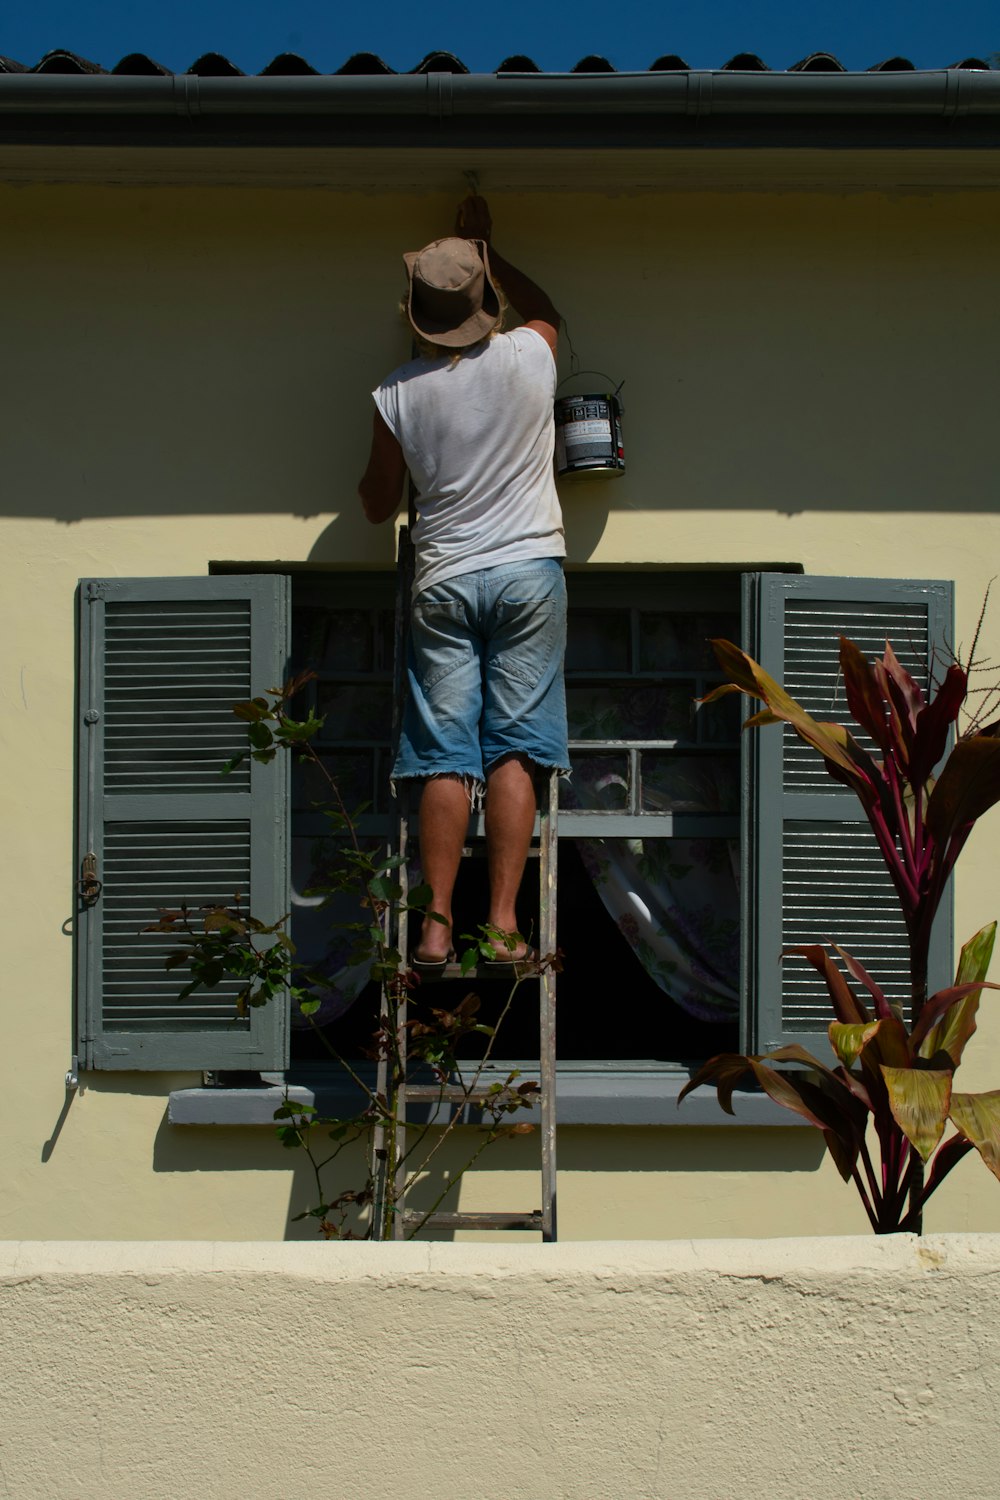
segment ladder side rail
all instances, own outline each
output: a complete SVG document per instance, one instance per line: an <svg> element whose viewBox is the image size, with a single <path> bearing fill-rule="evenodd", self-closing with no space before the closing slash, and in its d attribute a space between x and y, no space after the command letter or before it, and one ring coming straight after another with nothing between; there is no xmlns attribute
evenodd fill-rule
<svg viewBox="0 0 1000 1500"><path fill-rule="evenodd" d="M382 1121L375 1127L372 1140L373 1214L374 1238L385 1238L390 1205L389 1200L395 1193L399 1160L405 1153L405 1144L399 1141L400 1123L392 1095L396 1090L396 1077L392 1059L382 1045L377 1068L376 1093L398 1123L389 1127ZM394 618L391 755L396 757L401 733L406 681L405 673L413 552L409 529L403 526L398 535L396 588ZM406 913L400 904L390 904L386 916L385 929L388 946L396 948L405 957L407 950ZM379 1027L384 1037L392 1026L405 1027L405 1013L400 1017L383 981L381 988ZM405 844L409 842L405 804L399 803L395 837L390 852L404 854L399 879L405 890ZM396 1215L393 1215L393 1238L396 1233ZM411 516L413 507L411 483L410 504ZM405 1116L405 1094L402 1102Z"/></svg>
<svg viewBox="0 0 1000 1500"><path fill-rule="evenodd" d="M407 1033L408 1006L406 989L401 985L397 992L395 1045L398 1071L394 1100L396 1124L394 1134L391 1167L393 1178L392 1238L399 1241L405 1238L404 1202L407 1170L406 1160L407 1084ZM402 785L398 792L399 808L397 851L402 858L397 873L402 892L398 912L398 950L401 955L401 966L407 968L409 961L409 913L405 908L409 898L409 883L407 866L410 850L410 802L408 785Z"/></svg>
<svg viewBox="0 0 1000 1500"><path fill-rule="evenodd" d="M556 971L549 961L539 977L539 1027L542 1236L545 1242L555 1241L557 1234L556 1193ZM547 798L542 799L540 827L539 882L539 956L543 961L555 954L557 921L558 803L558 772L552 769L549 773Z"/></svg>

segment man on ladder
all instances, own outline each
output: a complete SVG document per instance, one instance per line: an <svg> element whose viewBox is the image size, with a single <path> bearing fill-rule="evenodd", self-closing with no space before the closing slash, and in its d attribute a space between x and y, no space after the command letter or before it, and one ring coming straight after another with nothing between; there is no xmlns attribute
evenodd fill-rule
<svg viewBox="0 0 1000 1500"><path fill-rule="evenodd" d="M485 200L471 196L459 208L454 235L404 256L409 281L405 309L421 353L378 386L370 458L358 489L367 519L376 524L392 518L400 503L407 468L416 487L415 570L407 665L409 691L393 780L422 780L419 831L423 877L433 892L428 907L446 920L425 919L410 962L427 976L443 971L452 954L452 897L472 808L484 805L490 892L489 924L497 963L507 966L529 956L518 930L515 903L526 863L535 817L534 768L568 770L563 659L565 644L564 532L553 472L555 367L559 315L547 294L490 247L491 219ZM493 274L525 323L510 333L501 332L503 306Z"/></svg>

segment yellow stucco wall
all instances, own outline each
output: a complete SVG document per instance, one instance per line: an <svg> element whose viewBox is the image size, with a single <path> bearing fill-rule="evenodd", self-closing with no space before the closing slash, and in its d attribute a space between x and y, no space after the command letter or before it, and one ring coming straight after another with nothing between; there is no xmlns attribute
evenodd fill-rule
<svg viewBox="0 0 1000 1500"><path fill-rule="evenodd" d="M166 1092L193 1077L94 1076L61 1119L70 1050L73 588L80 575L187 575L224 561L389 568L393 536L360 520L353 491L367 448L369 389L408 349L393 307L402 284L399 254L448 229L450 199L241 189L10 187L0 189L0 272L4 293L0 444L2 777L5 1067L0 1235L42 1237L281 1238L306 1188L266 1130L174 1130L165 1123ZM968 643L998 552L995 449L998 199L986 193L676 193L637 196L509 195L494 200L497 245L548 288L563 311L581 362L626 380L628 473L622 480L563 491L572 566L800 564L807 572L954 578L959 643ZM853 1232L862 1216L803 1131L579 1129L562 1132L561 1233L570 1238ZM1000 1229L1000 1190L974 1159L962 1164L927 1216L929 1229ZM979 831L964 857L957 888L957 932L963 937L1000 912L991 832ZM465 1205L521 1199L527 1145L509 1143L466 1193ZM1000 1032L990 1000L964 1073L970 1089L1000 1084ZM987 621L985 654L999 657L997 613Z"/></svg>
<svg viewBox="0 0 1000 1500"><path fill-rule="evenodd" d="M207 1493L221 1500L284 1500L285 1495L454 1500L495 1493L517 1500L721 1500L749 1494L787 1500L925 1500L943 1489L978 1500L996 1496L997 1385L990 1377L1000 1330L1000 1243L995 1235L546 1246L127 1244L1 1244L0 1467L7 1494L19 1500L187 1500Z"/></svg>

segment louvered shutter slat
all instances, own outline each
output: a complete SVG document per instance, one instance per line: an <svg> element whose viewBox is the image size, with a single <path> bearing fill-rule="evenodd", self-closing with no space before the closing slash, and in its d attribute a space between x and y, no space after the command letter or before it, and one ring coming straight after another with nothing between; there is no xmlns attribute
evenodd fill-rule
<svg viewBox="0 0 1000 1500"><path fill-rule="evenodd" d="M904 924L893 886L868 824L853 793L830 778L821 759L786 726L749 732L744 741L746 919L749 925L744 971L748 1045L763 1051L794 1041L828 1057L827 1026L833 1018L827 989L814 969L800 957L778 958L781 950L806 944L838 942L864 965L892 1000L905 1005L909 994L908 949ZM839 635L851 637L867 657L881 656L888 638L903 664L926 691L933 662L951 636L951 587L948 583L812 577L782 574L750 575L744 600L746 638L750 652L817 720L846 724L870 753L878 752L851 721L839 666ZM943 904L932 943L932 985L947 984L951 968L950 896Z"/></svg>
<svg viewBox="0 0 1000 1500"><path fill-rule="evenodd" d="M235 981L181 996L189 974L163 966L173 945L166 935L145 932L161 909L234 903L270 922L287 911L287 767L282 758L267 767L246 762L227 778L220 774L221 765L245 747L245 728L232 713L232 704L281 680L286 670L288 628L287 579L262 575L174 580L85 581L80 590L81 629L80 854L95 852L102 894L78 913L78 1007L81 1059L84 1067L143 1069L273 1069L285 1066L286 1016L278 1003L237 1019Z"/></svg>

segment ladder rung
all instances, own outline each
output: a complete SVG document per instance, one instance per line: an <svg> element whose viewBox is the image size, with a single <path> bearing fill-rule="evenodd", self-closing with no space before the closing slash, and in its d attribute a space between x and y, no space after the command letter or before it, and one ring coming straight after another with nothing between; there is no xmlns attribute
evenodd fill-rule
<svg viewBox="0 0 1000 1500"><path fill-rule="evenodd" d="M484 835L474 844L467 844L463 846L462 853L463 858L485 858L487 852ZM527 852L527 859L539 859L541 854L541 847L537 844L531 844Z"/></svg>
<svg viewBox="0 0 1000 1500"><path fill-rule="evenodd" d="M489 1098L497 1097L496 1091L489 1086L482 1085L466 1090L460 1085L406 1084L405 1089L405 1098L407 1102L437 1102L478 1104ZM537 1099L540 1095L534 1092L531 1099ZM403 1094L402 1087L399 1094Z"/></svg>
<svg viewBox="0 0 1000 1500"><path fill-rule="evenodd" d="M538 1210L523 1213L505 1212L437 1212L425 1217L420 1211L407 1209L401 1215L404 1225L422 1224L424 1228L449 1229L483 1229L540 1231L542 1227L542 1211Z"/></svg>
<svg viewBox="0 0 1000 1500"><path fill-rule="evenodd" d="M417 969L417 973L424 984L433 984L446 980L451 981L495 978L510 979L514 977L516 968L524 968L524 960L490 963L475 966L463 972L461 964L457 962L446 964L443 969L430 976ZM525 973L519 976L523 979L538 978L536 973Z"/></svg>

